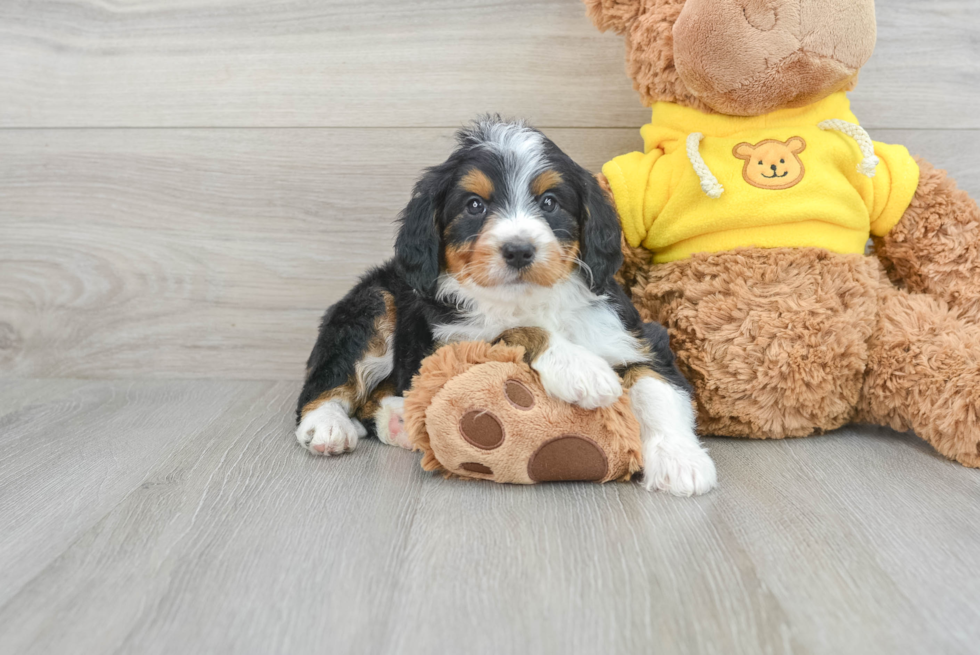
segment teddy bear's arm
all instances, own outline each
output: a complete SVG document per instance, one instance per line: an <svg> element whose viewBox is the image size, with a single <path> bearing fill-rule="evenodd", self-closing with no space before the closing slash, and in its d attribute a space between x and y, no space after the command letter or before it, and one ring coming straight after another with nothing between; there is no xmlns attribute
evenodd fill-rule
<svg viewBox="0 0 980 655"><path fill-rule="evenodd" d="M980 320L980 211L975 201L941 170L922 159L917 159L920 170L919 182L911 204L895 227L887 235L873 237L875 251L893 280L904 284L909 291L929 294L942 299L974 321Z"/></svg>

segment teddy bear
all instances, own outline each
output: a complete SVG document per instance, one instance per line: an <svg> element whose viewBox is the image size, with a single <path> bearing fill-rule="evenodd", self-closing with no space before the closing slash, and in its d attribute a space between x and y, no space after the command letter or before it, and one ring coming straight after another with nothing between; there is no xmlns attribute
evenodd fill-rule
<svg viewBox="0 0 980 655"><path fill-rule="evenodd" d="M405 397L403 423L395 413L381 418L378 433L380 440L423 452L421 467L453 477L517 484L549 482L590 482L629 481L642 467L640 428L625 393L611 406L589 410L555 399L546 393L536 372L525 361L525 347L500 340L493 342L461 342L445 345L424 360Z"/></svg>
<svg viewBox="0 0 980 655"><path fill-rule="evenodd" d="M975 202L939 169L900 146L873 142L851 111L846 93L855 87L861 66L871 57L876 38L874 0L585 0L588 14L599 30L613 30L625 38L627 69L643 102L652 109L652 121L641 129L645 150L622 155L603 165L600 182L614 200L624 231L622 281L644 318L666 325L682 371L694 386L701 434L772 439L820 434L855 422L914 432L950 460L980 468L980 213Z"/></svg>

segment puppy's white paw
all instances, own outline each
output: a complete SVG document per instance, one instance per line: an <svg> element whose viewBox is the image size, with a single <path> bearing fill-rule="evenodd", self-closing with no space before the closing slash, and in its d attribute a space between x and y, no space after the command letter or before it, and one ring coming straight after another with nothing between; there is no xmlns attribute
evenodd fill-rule
<svg viewBox="0 0 980 655"><path fill-rule="evenodd" d="M361 432L364 428L355 424L346 411L338 402L327 402L304 415L296 432L296 437L299 443L314 455L336 455L353 450L356 446Z"/></svg>
<svg viewBox="0 0 980 655"><path fill-rule="evenodd" d="M368 433L367 429L359 420L355 418L351 418L351 421L355 428L359 439L367 437Z"/></svg>
<svg viewBox="0 0 980 655"><path fill-rule="evenodd" d="M677 496L701 495L717 487L717 476L715 464L706 451L697 445L670 443L644 443L644 475L642 483L645 488L651 491L664 491Z"/></svg>
<svg viewBox="0 0 980 655"><path fill-rule="evenodd" d="M412 445L408 438L408 434L404 424L404 397L390 396L381 399L379 408L375 415L375 426L379 440L383 443L411 450Z"/></svg>
<svg viewBox="0 0 980 655"><path fill-rule="evenodd" d="M620 378L605 360L584 349L556 348L548 348L532 365L539 373L543 387L548 394L560 400L578 405L585 409L593 409L610 406L620 398L623 392Z"/></svg>

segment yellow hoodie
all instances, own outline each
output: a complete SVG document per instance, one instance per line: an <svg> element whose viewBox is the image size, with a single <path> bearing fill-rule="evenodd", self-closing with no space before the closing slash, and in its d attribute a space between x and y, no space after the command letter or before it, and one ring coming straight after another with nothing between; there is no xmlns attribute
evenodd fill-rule
<svg viewBox="0 0 980 655"><path fill-rule="evenodd" d="M680 260L699 252L716 252L741 247L817 247L840 253L863 253L870 234L884 236L896 225L911 202L918 184L920 169L904 147L873 142L858 125L845 93L837 93L815 104L797 109L786 109L756 117L711 115L670 103L654 104L652 122L641 129L646 151L619 156L602 167L612 189L627 241L633 246L642 245L653 252L656 263Z"/></svg>

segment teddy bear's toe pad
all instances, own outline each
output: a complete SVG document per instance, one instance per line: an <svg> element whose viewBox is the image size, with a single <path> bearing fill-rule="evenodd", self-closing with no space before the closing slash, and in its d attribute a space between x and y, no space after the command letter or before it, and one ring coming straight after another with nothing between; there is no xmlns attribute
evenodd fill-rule
<svg viewBox="0 0 980 655"><path fill-rule="evenodd" d="M608 472L608 459L603 450L592 440L584 437L570 435L556 438L546 442L535 451L528 464L528 477L535 482L564 481L598 481L606 477Z"/></svg>
<svg viewBox="0 0 980 655"><path fill-rule="evenodd" d="M460 420L459 431L466 441L480 449L487 450L495 449L503 443L505 436L505 431L499 419L489 411L481 410L473 410L466 413Z"/></svg>
<svg viewBox="0 0 980 655"><path fill-rule="evenodd" d="M533 394L530 389L521 382L517 380L508 380L504 386L505 395L509 402L515 407L519 409L528 410L532 409L535 403Z"/></svg>

